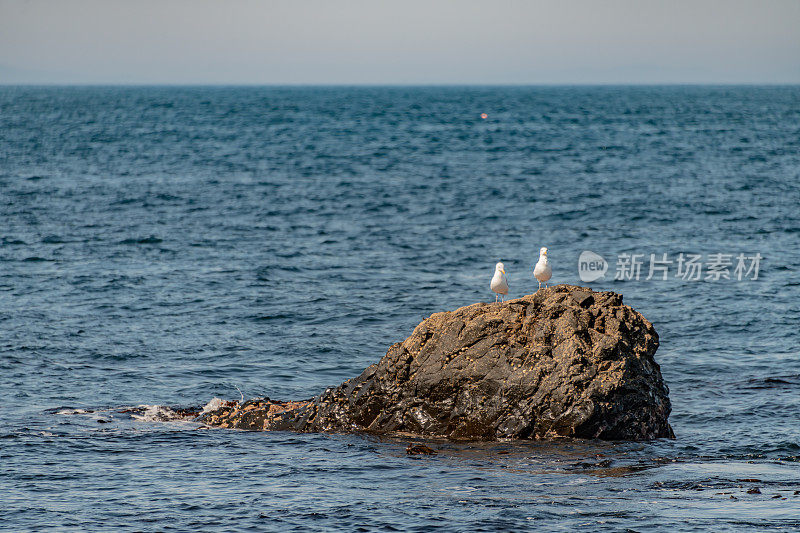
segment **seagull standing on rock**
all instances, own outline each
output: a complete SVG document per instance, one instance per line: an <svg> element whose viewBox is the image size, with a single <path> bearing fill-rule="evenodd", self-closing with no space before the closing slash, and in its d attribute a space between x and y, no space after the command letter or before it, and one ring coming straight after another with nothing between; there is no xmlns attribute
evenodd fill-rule
<svg viewBox="0 0 800 533"><path fill-rule="evenodd" d="M534 268L534 276L539 282L539 290L541 287L542 283L545 283L545 289L547 286L546 282L551 279L552 273L552 269L548 261L548 250L545 246L540 249L540 256L538 261Z"/></svg>
<svg viewBox="0 0 800 533"><path fill-rule="evenodd" d="M507 295L509 288L503 263L501 262L497 262L494 275L490 283L490 289L496 293L496 303L498 300L498 296L500 296L500 301L503 302L502 296Z"/></svg>

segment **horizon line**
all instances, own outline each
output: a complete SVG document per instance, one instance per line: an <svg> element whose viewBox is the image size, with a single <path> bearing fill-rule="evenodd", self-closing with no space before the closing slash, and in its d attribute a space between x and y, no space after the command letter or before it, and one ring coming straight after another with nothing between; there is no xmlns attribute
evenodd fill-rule
<svg viewBox="0 0 800 533"><path fill-rule="evenodd" d="M800 86L800 81L796 82L547 82L525 83L407 83L401 82L395 83L276 83L240 82L6 82L0 81L0 87L247 87L278 88L371 88L410 87L423 88L494 87L498 88L505 87L658 87L666 86L701 87L733 87L738 86L761 87L789 87Z"/></svg>

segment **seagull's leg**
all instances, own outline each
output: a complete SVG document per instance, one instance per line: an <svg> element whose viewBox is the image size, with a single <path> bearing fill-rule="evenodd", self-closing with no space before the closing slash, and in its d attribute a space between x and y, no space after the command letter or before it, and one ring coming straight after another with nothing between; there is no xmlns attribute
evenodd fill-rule
<svg viewBox="0 0 800 533"><path fill-rule="evenodd" d="M498 300L498 293L496 293L496 299L495 301L497 304Z"/></svg>

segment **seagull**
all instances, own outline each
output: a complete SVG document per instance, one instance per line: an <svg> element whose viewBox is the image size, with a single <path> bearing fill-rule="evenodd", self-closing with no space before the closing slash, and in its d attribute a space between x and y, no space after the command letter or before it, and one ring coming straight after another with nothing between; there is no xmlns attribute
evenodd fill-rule
<svg viewBox="0 0 800 533"><path fill-rule="evenodd" d="M547 286L546 282L551 279L552 273L552 269L547 259L548 250L545 246L540 249L540 256L538 261L534 268L533 274L539 282L539 288L541 288L542 283L545 282L545 289Z"/></svg>
<svg viewBox="0 0 800 533"><path fill-rule="evenodd" d="M497 262L494 275L490 283L490 289L496 293L496 303L498 300L499 295L502 301L502 295L507 295L509 289L503 262Z"/></svg>

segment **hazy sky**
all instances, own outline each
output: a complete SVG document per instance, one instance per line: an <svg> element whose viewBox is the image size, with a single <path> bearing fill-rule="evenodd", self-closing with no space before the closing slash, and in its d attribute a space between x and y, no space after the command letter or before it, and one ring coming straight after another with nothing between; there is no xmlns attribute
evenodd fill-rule
<svg viewBox="0 0 800 533"><path fill-rule="evenodd" d="M800 83L800 0L669 0L517 0L351 0L0 0L0 83L34 82L85 83L427 84L652 83Z"/></svg>

